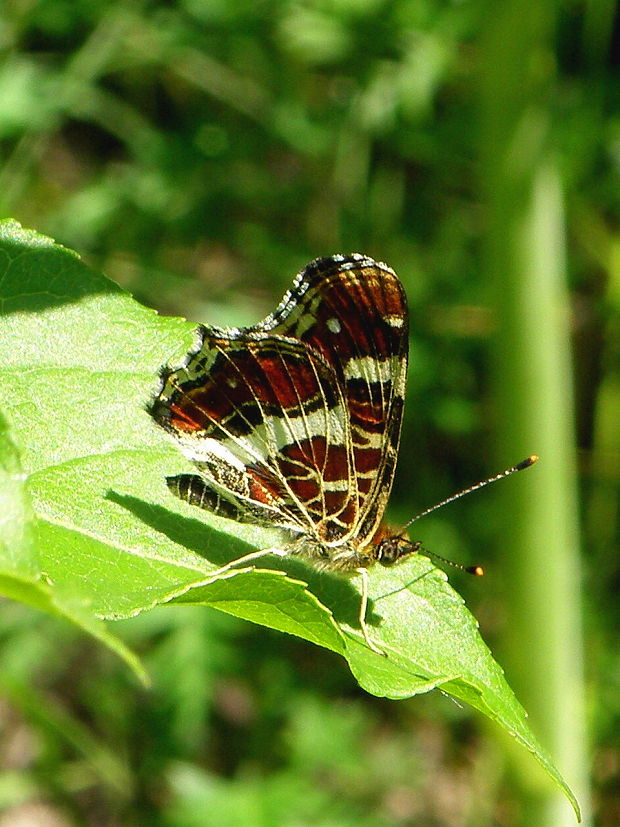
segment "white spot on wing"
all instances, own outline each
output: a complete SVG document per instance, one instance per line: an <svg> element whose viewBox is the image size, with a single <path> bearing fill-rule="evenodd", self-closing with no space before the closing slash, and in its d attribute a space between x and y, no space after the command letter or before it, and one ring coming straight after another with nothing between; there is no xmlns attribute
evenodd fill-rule
<svg viewBox="0 0 620 827"><path fill-rule="evenodd" d="M395 356L388 359L380 361L372 357L358 357L347 362L344 369L344 374L346 379L364 379L370 382L386 382L392 380L400 370L401 357Z"/></svg>
<svg viewBox="0 0 620 827"><path fill-rule="evenodd" d="M196 439L189 435L179 435L178 439L182 451L187 458L197 463L199 463L214 459L218 460L223 464L232 467L241 472L245 471L246 464L233 452L229 449L223 441L218 440L211 438Z"/></svg>

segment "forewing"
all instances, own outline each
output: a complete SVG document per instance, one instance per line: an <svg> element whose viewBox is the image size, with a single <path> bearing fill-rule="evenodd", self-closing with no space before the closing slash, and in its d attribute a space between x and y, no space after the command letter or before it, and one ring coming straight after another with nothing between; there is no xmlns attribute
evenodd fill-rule
<svg viewBox="0 0 620 827"><path fill-rule="evenodd" d="M301 341L261 331L200 327L196 345L180 368L162 371L161 388L149 411L158 423L175 436L185 454L195 463L203 481L189 475L169 480L170 489L182 498L227 517L283 526L323 536L325 525L341 518L350 503L346 483L352 476L351 461L346 447L350 442L345 402L335 372L325 359Z"/></svg>

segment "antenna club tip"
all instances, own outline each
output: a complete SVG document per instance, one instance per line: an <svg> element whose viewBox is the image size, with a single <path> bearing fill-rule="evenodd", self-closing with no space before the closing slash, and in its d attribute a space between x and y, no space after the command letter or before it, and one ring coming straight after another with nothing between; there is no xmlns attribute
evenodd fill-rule
<svg viewBox="0 0 620 827"><path fill-rule="evenodd" d="M532 454L522 461L515 466L515 470L523 470L527 468L536 463L539 459L538 455Z"/></svg>
<svg viewBox="0 0 620 827"><path fill-rule="evenodd" d="M478 565L473 566L465 567L465 571L475 576L484 576L484 570L482 566Z"/></svg>

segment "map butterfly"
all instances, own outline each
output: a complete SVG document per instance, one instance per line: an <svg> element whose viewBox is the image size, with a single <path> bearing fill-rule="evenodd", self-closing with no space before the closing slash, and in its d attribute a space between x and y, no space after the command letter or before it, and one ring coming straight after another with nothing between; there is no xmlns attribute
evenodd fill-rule
<svg viewBox="0 0 620 827"><path fill-rule="evenodd" d="M302 270L274 312L257 325L245 328L197 327L197 341L179 367L162 367L159 388L148 409L155 421L174 437L183 453L192 461L198 473L167 477L168 488L180 499L226 518L284 529L289 537L284 545L247 554L210 574L214 576L268 554L301 555L320 568L362 575L362 594L359 621L364 640L373 651L384 654L371 640L366 623L368 592L367 568L377 561L387 566L421 549L420 543L387 534L381 523L392 486L400 439L408 355L408 312L405 292L393 269L364 255L354 254L315 259Z"/></svg>

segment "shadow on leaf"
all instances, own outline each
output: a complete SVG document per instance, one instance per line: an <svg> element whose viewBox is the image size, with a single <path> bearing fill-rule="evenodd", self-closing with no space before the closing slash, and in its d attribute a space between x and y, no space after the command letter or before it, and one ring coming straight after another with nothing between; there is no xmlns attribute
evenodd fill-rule
<svg viewBox="0 0 620 827"><path fill-rule="evenodd" d="M36 234L22 229L14 222L16 228L12 238L7 234L0 239L0 246L5 258L2 274L2 300L0 304L0 316L18 312L38 313L50 307L79 302L89 295L106 293L125 294L124 290L111 280L89 268L75 253ZM39 242L39 246L33 247L33 239ZM47 243L41 245L41 239Z"/></svg>
<svg viewBox="0 0 620 827"><path fill-rule="evenodd" d="M105 498L129 511L148 526L167 537L174 543L190 550L217 568L256 550L256 547L225 532L215 529L200 520L187 517L136 497L108 490ZM336 621L358 628L359 622L360 592L354 587L355 575L350 576L317 570L300 558L267 556L250 564L257 569L281 570L291 577L308 584L308 590L331 611ZM370 627L379 625L380 618L372 609L372 601L368 602L367 621Z"/></svg>

